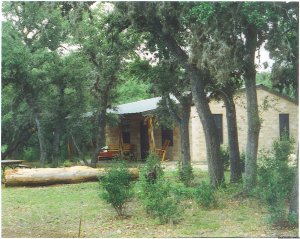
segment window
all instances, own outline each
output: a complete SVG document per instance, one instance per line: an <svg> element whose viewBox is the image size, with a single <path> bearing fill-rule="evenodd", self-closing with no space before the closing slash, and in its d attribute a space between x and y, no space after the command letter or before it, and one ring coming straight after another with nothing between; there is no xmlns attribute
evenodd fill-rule
<svg viewBox="0 0 300 239"><path fill-rule="evenodd" d="M281 138L285 135L289 137L289 114L279 114L279 128L280 138Z"/></svg>
<svg viewBox="0 0 300 239"><path fill-rule="evenodd" d="M170 142L169 146L173 146L173 130L171 129L166 128L162 127L161 131L162 139L162 147L164 144L165 140L170 140Z"/></svg>
<svg viewBox="0 0 300 239"><path fill-rule="evenodd" d="M223 144L223 127L222 114L213 114L213 116L217 129L219 137L220 143L221 144Z"/></svg>
<svg viewBox="0 0 300 239"><path fill-rule="evenodd" d="M123 143L128 144L130 144L130 125L128 121L122 121L122 137Z"/></svg>

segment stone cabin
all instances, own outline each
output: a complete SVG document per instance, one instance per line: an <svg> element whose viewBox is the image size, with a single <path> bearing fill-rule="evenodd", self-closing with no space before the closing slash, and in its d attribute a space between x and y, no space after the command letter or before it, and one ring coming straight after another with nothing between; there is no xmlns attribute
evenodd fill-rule
<svg viewBox="0 0 300 239"><path fill-rule="evenodd" d="M264 149L269 149L272 145L273 140L277 139L282 134L287 131L289 135L293 137L298 145L298 103L289 97L280 94L262 85L257 85L257 93L260 116L262 121L259 139L259 150ZM106 130L107 144L118 144L121 135L124 143L129 143L135 145L137 159L144 159L149 149L148 126L145 119L150 116L154 116L154 112L161 97L158 97L125 104L119 105L115 113L119 114L121 121L120 126L108 126ZM201 123L198 115L195 106L192 106L189 126L191 157L192 163L206 163L206 148L205 139ZM153 130L156 148L161 148L165 139L170 139L171 143L168 149L166 158L170 160L179 160L180 156L180 140L179 127L175 124L173 129L164 129L159 126L154 125ZM247 121L246 106L245 89L241 89L236 93L235 98L240 152L245 151L247 136ZM228 145L226 113L224 102L210 101L210 108L214 116L220 136L221 144Z"/></svg>

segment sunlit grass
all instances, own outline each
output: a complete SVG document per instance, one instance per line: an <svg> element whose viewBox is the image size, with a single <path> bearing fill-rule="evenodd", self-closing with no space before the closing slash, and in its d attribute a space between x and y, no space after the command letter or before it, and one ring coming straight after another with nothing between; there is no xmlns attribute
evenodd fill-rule
<svg viewBox="0 0 300 239"><path fill-rule="evenodd" d="M136 198L129 203L128 210L129 218L123 219L118 219L114 210L107 204L99 198L99 186L98 182L67 185L61 185L45 187L24 188L26 187L10 188L2 187L2 237L78 237L80 218L82 222L81 237L231 237L257 237L296 236L298 232L296 228L290 231L273 229L265 220L267 212L263 205L254 198L239 198L235 196L239 189L240 185L229 186L217 192L218 207L209 209L205 209L199 206L193 201L189 199L183 200L181 204L185 209L181 221L177 224L160 225L158 221L148 216L144 211L142 206ZM195 169L195 179L197 183L207 178L207 173ZM175 172L166 172L166 177L175 184L176 180Z"/></svg>

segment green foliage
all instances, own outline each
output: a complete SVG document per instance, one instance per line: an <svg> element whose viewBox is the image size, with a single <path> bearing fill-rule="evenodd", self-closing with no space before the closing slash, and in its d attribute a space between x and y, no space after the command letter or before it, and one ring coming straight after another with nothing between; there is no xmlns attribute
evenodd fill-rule
<svg viewBox="0 0 300 239"><path fill-rule="evenodd" d="M124 162L115 162L115 164L110 168L105 176L99 179L101 185L104 190L100 192L100 197L104 200L112 205L116 211L119 216L124 216L125 214L126 205L133 196L132 185L132 179L131 175L126 166Z"/></svg>
<svg viewBox="0 0 300 239"><path fill-rule="evenodd" d="M5 152L7 150L8 146L7 144L3 144L5 145L1 145L1 153Z"/></svg>
<svg viewBox="0 0 300 239"><path fill-rule="evenodd" d="M21 158L27 161L38 161L39 159L39 150L35 147L24 147L23 152L23 158Z"/></svg>
<svg viewBox="0 0 300 239"><path fill-rule="evenodd" d="M256 83L259 84L263 84L263 85L268 87L271 88L272 88L271 74L268 72L257 72L256 77Z"/></svg>
<svg viewBox="0 0 300 239"><path fill-rule="evenodd" d="M147 159L147 163L140 175L139 184L140 191L139 193L139 197L147 213L152 216L159 219L160 223L175 222L179 219L179 214L178 203L177 199L172 192L172 188L170 182L166 180L163 175L163 171L160 165L158 158L154 155L150 154Z"/></svg>
<svg viewBox="0 0 300 239"><path fill-rule="evenodd" d="M220 149L221 157L221 158L224 164L224 170L228 170L230 165L229 150L229 149L228 145L221 145L221 151Z"/></svg>
<svg viewBox="0 0 300 239"><path fill-rule="evenodd" d="M297 213L293 212L289 214L288 217L288 221L290 225L298 227L298 217Z"/></svg>
<svg viewBox="0 0 300 239"><path fill-rule="evenodd" d="M197 203L206 208L213 207L214 207L217 205L217 201L215 195L213 187L206 182L204 181L202 181L200 185L197 187L196 188L193 193L194 195L194 199L195 199Z"/></svg>
<svg viewBox="0 0 300 239"><path fill-rule="evenodd" d="M292 190L293 185L293 181L295 173L295 168L288 166L288 155L290 155L294 142L288 138L283 139L274 141L272 151L266 153L259 158L258 163L258 181L257 186L253 193L257 194L267 205L268 209L270 213L269 222L275 224L287 219L286 218L286 205L285 207L286 200L288 200Z"/></svg>
<svg viewBox="0 0 300 239"><path fill-rule="evenodd" d="M150 94L151 85L147 82L141 80L143 79L138 79L129 75L130 74L124 74L120 76L122 81L122 84L117 85L117 91L118 97L117 102L118 100L118 104L123 104L136 101L153 97L153 96L154 95Z"/></svg>
<svg viewBox="0 0 300 239"><path fill-rule="evenodd" d="M293 138L289 138L287 135L283 135L283 136L280 140L276 140L274 141L272 146L276 160L283 162L283 161L287 162L290 154L291 154L294 148L295 141Z"/></svg>
<svg viewBox="0 0 300 239"><path fill-rule="evenodd" d="M180 182L173 182L172 185L172 192L179 201L187 199L194 199L194 187L187 187L184 183Z"/></svg>
<svg viewBox="0 0 300 239"><path fill-rule="evenodd" d="M177 168L178 168L178 176L180 181L186 186L191 186L194 178L193 169L191 164L187 164L187 165L182 163L182 161L179 161Z"/></svg>

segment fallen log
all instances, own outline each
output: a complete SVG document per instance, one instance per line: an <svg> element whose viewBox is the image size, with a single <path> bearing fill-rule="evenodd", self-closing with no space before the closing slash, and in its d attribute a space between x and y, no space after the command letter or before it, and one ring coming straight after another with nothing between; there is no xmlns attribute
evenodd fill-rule
<svg viewBox="0 0 300 239"><path fill-rule="evenodd" d="M9 169L5 170L4 175L4 182L5 186L41 186L57 184L69 184L85 182L92 181L96 181L107 173L107 169L99 168L93 168L86 166L73 166L75 167L57 168L38 168L26 169L28 168ZM137 168L130 168L129 170L132 175L135 179L139 177L139 172Z"/></svg>

